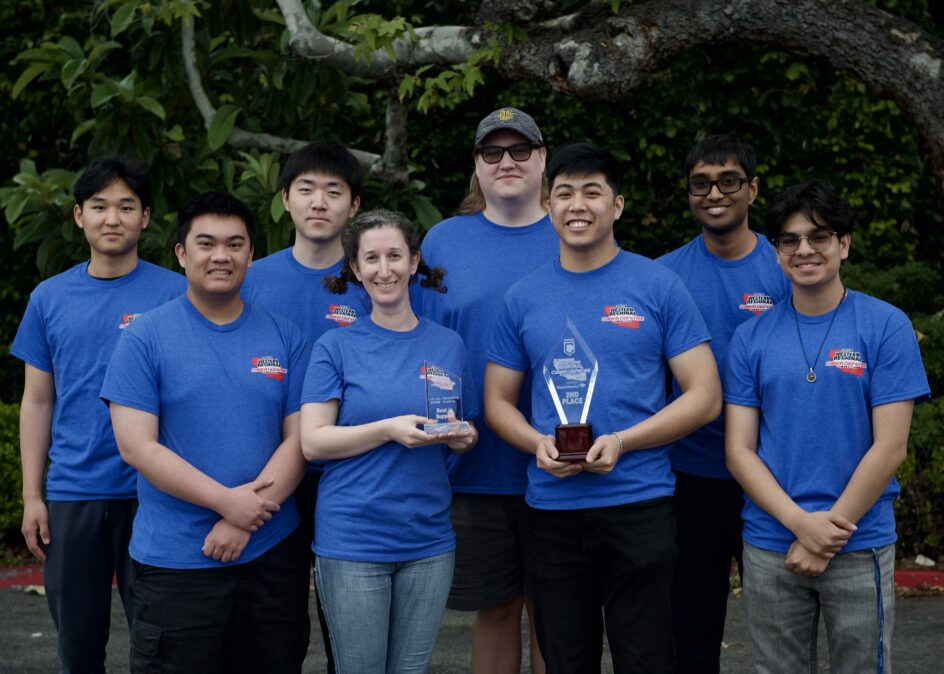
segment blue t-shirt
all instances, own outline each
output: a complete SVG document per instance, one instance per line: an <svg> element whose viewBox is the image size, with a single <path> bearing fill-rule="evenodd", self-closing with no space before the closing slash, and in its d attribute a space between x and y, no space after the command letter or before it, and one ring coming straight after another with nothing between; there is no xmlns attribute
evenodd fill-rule
<svg viewBox="0 0 944 674"><path fill-rule="evenodd" d="M425 237L422 247L424 259L432 266L445 267L447 294L423 290L420 314L459 333L467 346L475 390L482 399L489 336L499 310L501 299L514 282L559 255L559 240L547 215L529 226L505 227L494 223L479 213L452 217L436 225ZM528 455L518 451L503 441L479 417L476 421L480 436L477 446L462 456L450 455L448 460L450 479L455 493L523 494L526 488ZM529 399L523 395L520 408L526 417L531 413Z"/></svg>
<svg viewBox="0 0 944 674"><path fill-rule="evenodd" d="M133 498L135 494L135 471L121 459L114 437L108 412L98 397L106 367L121 333L142 314L180 295L186 286L184 276L140 260L134 270L119 278L107 280L97 279L87 274L88 262L84 262L39 284L33 292L11 348L11 354L33 367L53 375L56 397L53 411L46 491L46 499L62 501Z"/></svg>
<svg viewBox="0 0 944 674"><path fill-rule="evenodd" d="M585 273L568 272L555 260L517 282L506 295L487 355L488 359L508 368L531 373L532 426L545 435L553 435L555 426L561 423L543 374L543 364L549 353L556 349L566 321L569 317L598 362L599 369L587 419L597 436L636 425L665 407L665 382L667 360L709 340L708 330L683 282L672 271L642 256L622 251L610 263ZM532 456L529 464L526 500L532 507L544 509L581 509L625 504L673 495L674 483L665 446L625 453L608 475L584 472L562 480L540 469Z"/></svg>
<svg viewBox="0 0 944 674"><path fill-rule="evenodd" d="M354 283L349 283L346 293L334 294L325 289L323 282L326 276L340 276L342 260L325 269L314 269L307 267L296 260L290 247L255 261L249 269L240 294L246 302L262 307L295 323L312 345L329 329L351 326L357 319L369 316L371 309L370 299L363 287ZM307 472L315 474L322 472L323 462L310 462Z"/></svg>
<svg viewBox="0 0 944 674"><path fill-rule="evenodd" d="M656 260L678 274L696 302L711 334L711 348L718 364L723 363L726 350L735 329L743 322L767 310L790 296L790 285L777 263L775 247L758 235L755 247L748 255L736 260L725 260L714 255L706 247L702 234L686 244ZM673 443L669 452L672 468L687 473L706 477L732 479L725 466L724 445L724 414L719 418ZM677 382L673 382L673 397L680 395Z"/></svg>
<svg viewBox="0 0 944 674"><path fill-rule="evenodd" d="M355 561L390 562L425 558L453 550L455 543L449 512L451 497L443 443L410 449L391 441L356 457L327 461L319 488L313 549L316 555ZM422 318L414 329L402 332L383 329L366 317L347 330L328 332L314 345L302 395L302 403L339 400L338 426L353 426L406 414L426 415L426 385L428 376L435 376L446 388L458 386L457 377L462 379L462 403L467 417L478 414L478 405L462 340L455 332Z"/></svg>
<svg viewBox="0 0 944 674"><path fill-rule="evenodd" d="M196 468L228 488L254 481L282 442L283 419L299 410L304 368L310 351L308 342L294 324L259 307L246 304L238 320L220 326L208 320L184 296L140 318L119 342L107 371L101 393L103 399L153 414L159 418L159 442ZM205 537L220 518L216 512L167 495L138 474L138 506L130 547L131 557L142 563L165 568L190 569L222 566L201 552ZM246 563L260 556L289 535L300 521L291 496L266 524L253 534L238 563Z"/></svg>
<svg viewBox="0 0 944 674"><path fill-rule="evenodd" d="M357 320L370 314L371 304L368 296L361 286L351 283L346 293L339 295L333 294L324 288L323 281L326 276L339 276L341 269L341 260L326 269L314 269L304 266L295 259L290 247L253 262L248 272L240 294L246 302L263 307L274 313L290 320L300 327L307 340L313 343L329 329L349 326Z"/></svg>
<svg viewBox="0 0 944 674"><path fill-rule="evenodd" d="M757 453L786 493L803 509L810 512L829 510L845 488L857 466L873 442L871 413L874 406L911 399L922 400L929 396L929 388L913 329L906 315L889 304L851 290L829 326L835 312L817 316L796 315L789 301L780 303L757 320L747 322L735 331L728 352L724 376L725 402L760 409L760 426ZM857 523L858 528L842 551L847 552L892 544L896 539L893 503L900 489L894 477L877 502ZM758 548L785 553L795 539L791 532L746 496L743 512L745 541ZM815 383L807 383L808 359L814 358ZM801 351L795 315L807 354ZM811 351L826 340L817 357Z"/></svg>

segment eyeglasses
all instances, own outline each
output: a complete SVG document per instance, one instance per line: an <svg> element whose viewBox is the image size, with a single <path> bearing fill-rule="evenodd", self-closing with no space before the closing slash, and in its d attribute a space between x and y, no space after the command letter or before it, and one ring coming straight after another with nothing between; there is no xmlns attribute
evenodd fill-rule
<svg viewBox="0 0 944 674"><path fill-rule="evenodd" d="M838 237L838 233L830 230L818 230L808 235L800 236L790 233L778 235L774 240L775 245L782 256L789 256L794 255L797 251L801 240L806 240L811 248L816 252L823 252L829 248L834 235Z"/></svg>
<svg viewBox="0 0 944 674"><path fill-rule="evenodd" d="M479 154L484 162L488 164L495 164L500 162L507 151L513 161L520 162L527 161L531 157L533 149L537 148L542 146L531 143L520 143L509 146L499 146L495 145L483 146L476 148L475 153Z"/></svg>
<svg viewBox="0 0 944 674"><path fill-rule="evenodd" d="M751 179L733 175L731 176L724 176L716 180L711 180L699 178L693 179L688 181L687 186L689 194L693 196L707 196L711 191L713 186L717 186L719 191L723 194L729 194L738 192L742 188L744 184L749 184Z"/></svg>

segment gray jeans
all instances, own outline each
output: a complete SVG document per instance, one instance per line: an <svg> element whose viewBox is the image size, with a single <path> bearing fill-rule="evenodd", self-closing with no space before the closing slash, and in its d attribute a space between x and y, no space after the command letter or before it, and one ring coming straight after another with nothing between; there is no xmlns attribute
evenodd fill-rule
<svg viewBox="0 0 944 674"><path fill-rule="evenodd" d="M798 574L784 566L785 554L755 548L745 542L743 556L745 567L744 589L754 666L758 674L817 672L817 635L820 612L825 620L831 672L835 674L892 673L890 651L894 617L894 545L841 554L834 557L824 573L817 578Z"/></svg>

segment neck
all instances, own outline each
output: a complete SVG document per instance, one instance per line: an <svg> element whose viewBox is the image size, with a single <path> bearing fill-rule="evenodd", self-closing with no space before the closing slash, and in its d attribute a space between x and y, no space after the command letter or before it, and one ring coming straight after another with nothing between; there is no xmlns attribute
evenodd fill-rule
<svg viewBox="0 0 944 674"><path fill-rule="evenodd" d="M802 314L812 316L825 314L836 309L842 301L845 295L845 290L838 275L826 287L814 288L809 288L793 285L792 303L796 311Z"/></svg>
<svg viewBox="0 0 944 674"><path fill-rule="evenodd" d="M389 330L400 332L405 332L415 328L418 324L418 319L412 309L407 298L406 304L393 308L388 308L374 305L371 312L371 319L374 324Z"/></svg>
<svg viewBox="0 0 944 674"><path fill-rule="evenodd" d="M305 267L313 269L323 269L333 266L343 257L343 251L339 236L328 242L322 243L316 243L296 234L296 239L292 249L292 254L295 260Z"/></svg>
<svg viewBox="0 0 944 674"><path fill-rule="evenodd" d="M192 287L187 287L186 296L194 306L206 319L215 324L222 325L235 321L242 313L244 304L238 292L234 295L216 296L202 295L193 291Z"/></svg>
<svg viewBox="0 0 944 674"><path fill-rule="evenodd" d="M753 251L757 243L757 237L748 227L745 221L743 226L732 231L720 234L703 229L703 236L707 250L717 257L727 260L735 260L743 258Z"/></svg>
<svg viewBox="0 0 944 674"><path fill-rule="evenodd" d="M546 214L546 210L539 200L534 198L526 200L506 200L495 199L492 203L488 203L483 211L486 218L499 225L509 227L518 227L530 225L538 221Z"/></svg>
<svg viewBox="0 0 944 674"><path fill-rule="evenodd" d="M110 279L119 277L127 274L134 270L137 265L138 261L137 251L135 250L127 254L120 256L112 256L97 254L93 251L91 257L87 270L88 274L93 277L105 279Z"/></svg>
<svg viewBox="0 0 944 674"><path fill-rule="evenodd" d="M560 261L562 268L568 271L577 273L590 271L600 268L614 259L618 254L620 250L610 238L602 243L606 245L601 245L585 250L576 249L566 246L562 242L560 246Z"/></svg>

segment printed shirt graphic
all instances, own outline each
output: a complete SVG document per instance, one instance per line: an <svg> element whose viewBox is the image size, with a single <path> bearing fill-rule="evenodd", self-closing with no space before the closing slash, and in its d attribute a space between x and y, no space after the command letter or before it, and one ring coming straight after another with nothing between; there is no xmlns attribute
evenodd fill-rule
<svg viewBox="0 0 944 674"><path fill-rule="evenodd" d="M620 327L638 329L641 322L645 320L645 317L638 314L635 308L624 304L617 304L604 306L604 316L600 319L604 322L612 323Z"/></svg>
<svg viewBox="0 0 944 674"><path fill-rule="evenodd" d="M711 348L720 371L724 361L729 342L736 328L745 321L754 320L790 297L790 285L777 263L777 252L766 239L756 234L756 243L752 252L738 260L726 260L713 255L707 248L702 235L657 260L677 273L693 297L711 333ZM724 465L724 414L719 418L673 443L669 454L673 469L695 475L719 479L733 479ZM677 383L673 381L673 396L681 395Z"/></svg>
<svg viewBox="0 0 944 674"><path fill-rule="evenodd" d="M253 357L251 372L256 373L260 373L268 377L279 380L283 380L288 370L282 367L280 361L277 357L269 356L263 357Z"/></svg>
<svg viewBox="0 0 944 674"><path fill-rule="evenodd" d="M328 312L325 316L326 319L331 320L343 327L351 326L358 318L356 309L351 306L339 304L331 304L328 308Z"/></svg>
<svg viewBox="0 0 944 674"><path fill-rule="evenodd" d="M745 322L736 331L730 345L723 381L725 401L761 411L757 453L782 488L802 508L810 512L831 509L873 442L872 409L883 404L913 399L919 402L928 399L929 389L914 331L907 316L893 306L852 290L837 311L817 316L795 315L788 301L779 304L759 318ZM847 552L891 544L896 539L893 506L900 487L894 478L877 501L856 524L858 528L842 551ZM743 514L745 540L758 548L785 553L796 537L746 496ZM807 367L797 335L797 321L806 345L821 343L828 332L828 342L847 348L832 348L817 359L815 384L805 379Z"/></svg>
<svg viewBox="0 0 944 674"><path fill-rule="evenodd" d="M119 324L119 328L123 330L130 326L132 322L142 315L141 313L124 313Z"/></svg>
<svg viewBox="0 0 944 674"><path fill-rule="evenodd" d="M856 376L861 377L867 366L863 360L860 352L854 349L848 348L842 348L829 350L829 359L824 363L828 367L833 367L844 373Z"/></svg>

